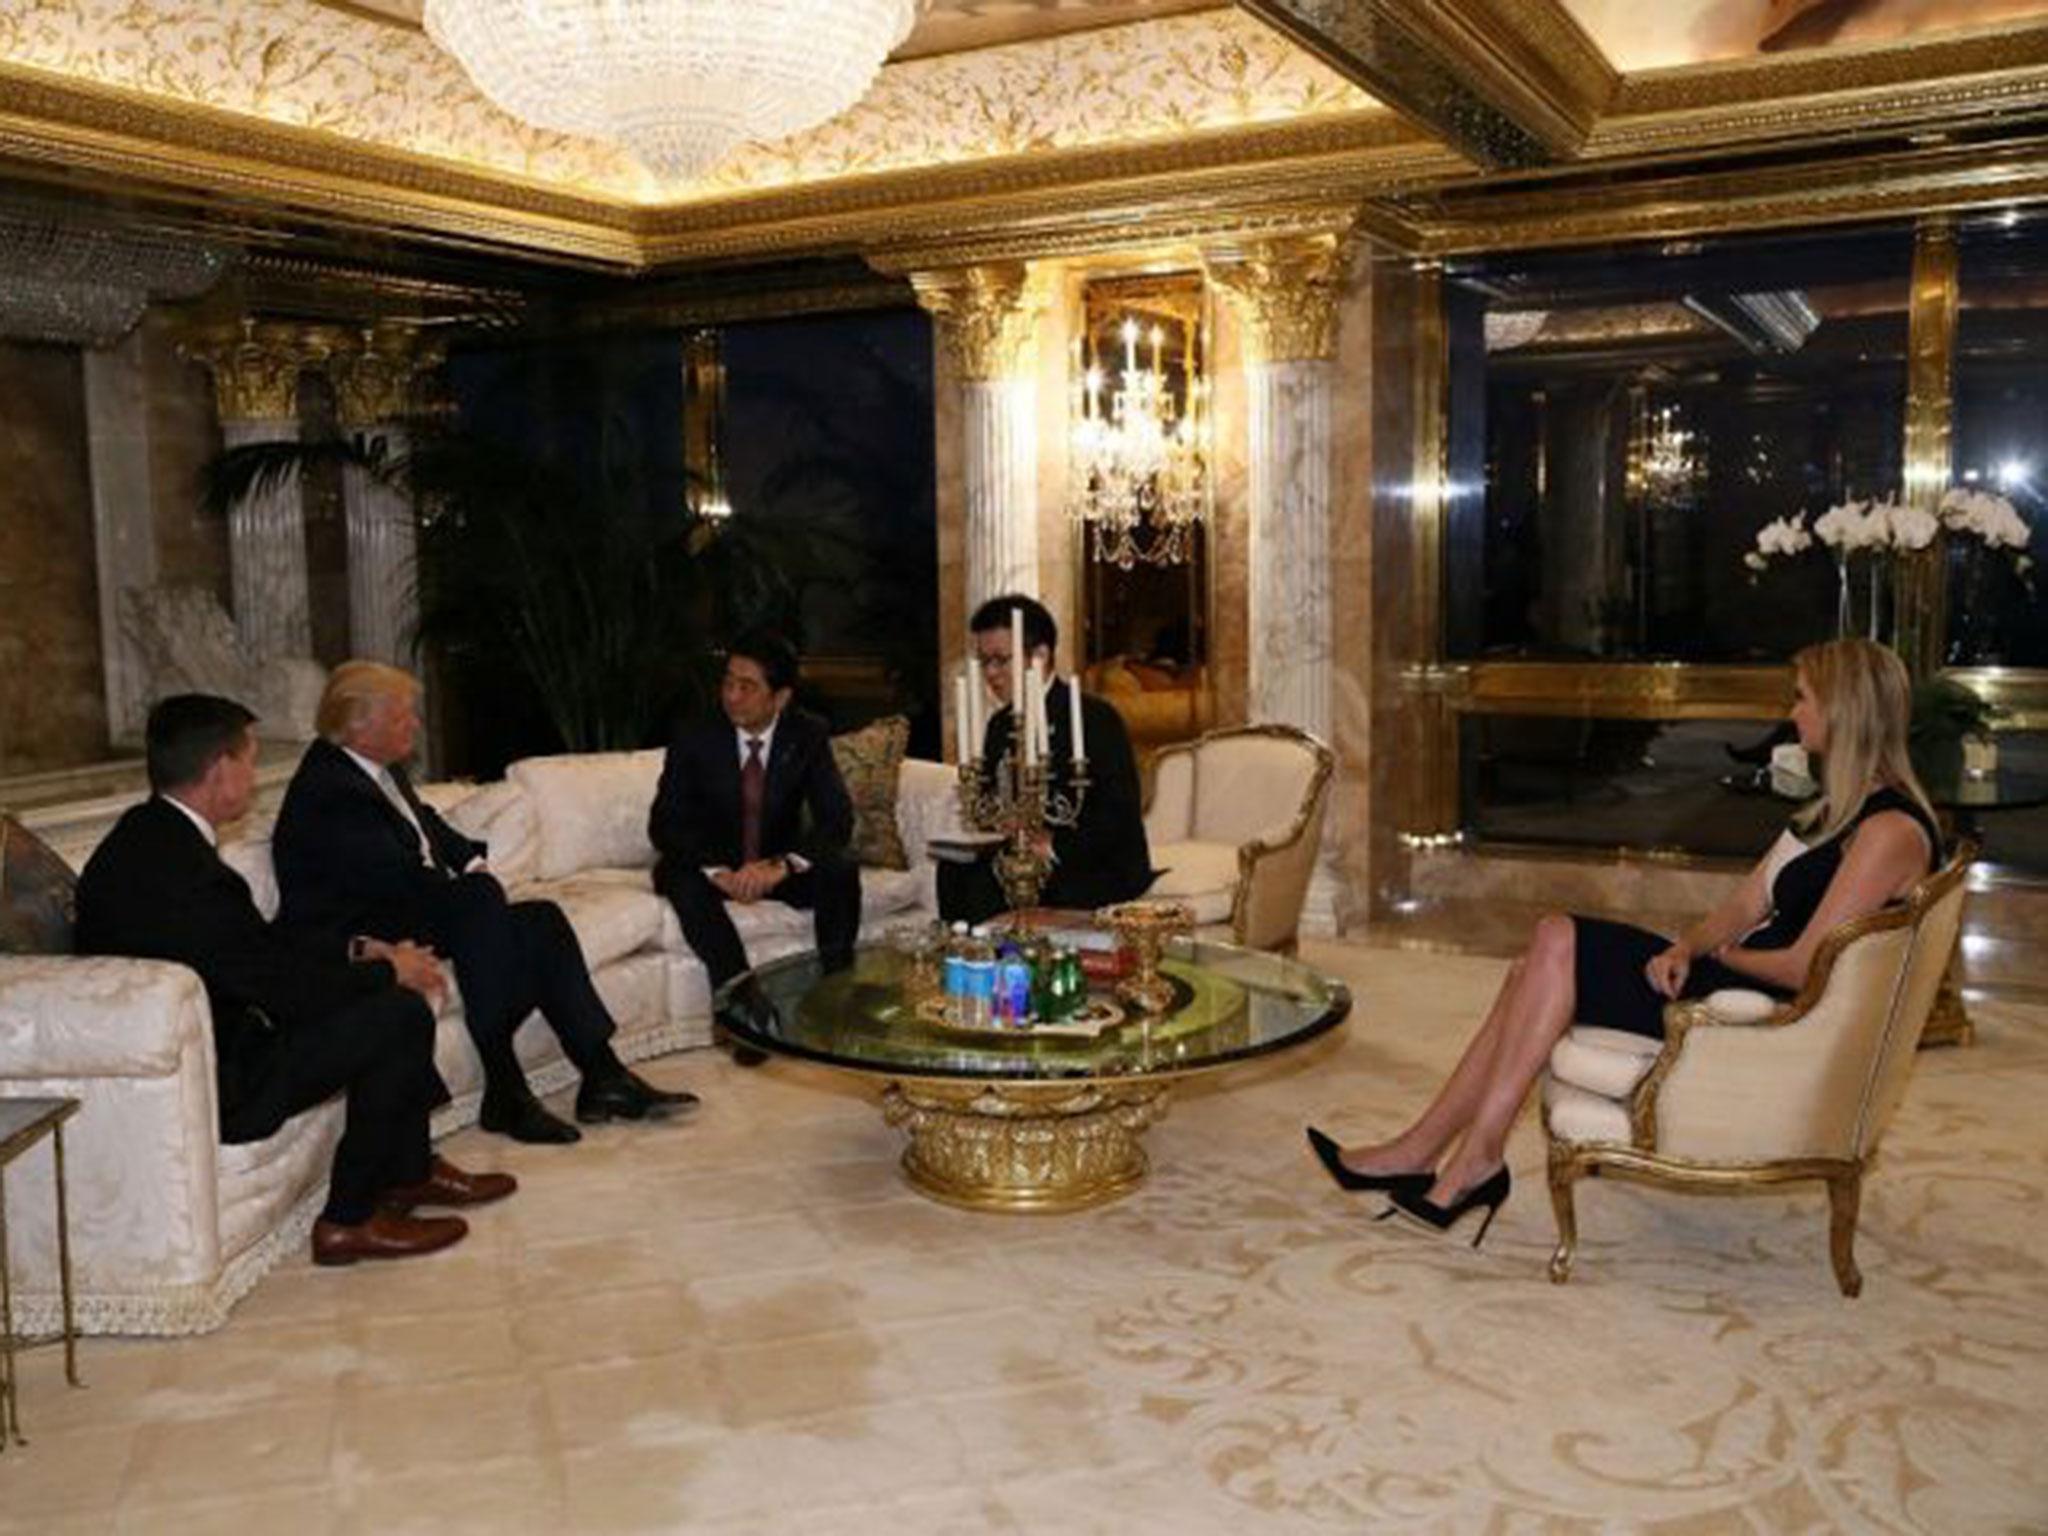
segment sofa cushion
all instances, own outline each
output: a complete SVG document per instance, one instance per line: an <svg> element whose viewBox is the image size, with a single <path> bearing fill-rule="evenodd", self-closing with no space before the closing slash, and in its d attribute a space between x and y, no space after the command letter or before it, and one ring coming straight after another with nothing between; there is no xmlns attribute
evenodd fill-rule
<svg viewBox="0 0 2048 1536"><path fill-rule="evenodd" d="M887 870L906 870L909 863L896 818L900 770L908 744L909 721L901 715L877 720L857 730L832 737L833 756L853 802L855 822L850 851L861 866Z"/></svg>
<svg viewBox="0 0 2048 1536"><path fill-rule="evenodd" d="M540 880L558 879L594 867L652 867L656 857L646 829L665 755L661 749L634 752L595 753L529 758L511 764L506 775L529 796L539 831L538 852L533 873Z"/></svg>
<svg viewBox="0 0 2048 1536"><path fill-rule="evenodd" d="M487 844L489 868L508 889L538 878L540 835L533 803L519 785L508 779L478 787L466 784L432 784L418 787L422 799L445 817L458 832Z"/></svg>
<svg viewBox="0 0 2048 1536"><path fill-rule="evenodd" d="M576 935L588 968L593 972L616 959L656 944L664 930L662 915L669 905L653 893L644 872L597 870L555 881L536 882L519 888L515 900L552 900L562 909ZM617 879L622 873L639 879Z"/></svg>
<svg viewBox="0 0 2048 1536"><path fill-rule="evenodd" d="M273 864L271 825L267 819L257 824L253 819L231 835L222 839L219 850L222 861L242 876L249 886L252 898L265 920L274 920L279 912L281 898Z"/></svg>
<svg viewBox="0 0 2048 1536"><path fill-rule="evenodd" d="M0 954L67 954L72 952L77 880L72 870L54 851L12 817L0 816Z"/></svg>
<svg viewBox="0 0 2048 1536"><path fill-rule="evenodd" d="M1191 840L1152 845L1150 852L1154 867L1161 872L1147 892L1147 896L1175 899L1188 905L1197 924L1221 923L1230 920L1238 876L1238 848L1232 844Z"/></svg>

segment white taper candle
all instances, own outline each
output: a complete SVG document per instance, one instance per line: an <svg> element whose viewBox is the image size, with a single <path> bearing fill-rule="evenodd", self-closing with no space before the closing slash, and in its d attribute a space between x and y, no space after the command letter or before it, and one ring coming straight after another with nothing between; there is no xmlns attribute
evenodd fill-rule
<svg viewBox="0 0 2048 1536"><path fill-rule="evenodd" d="M1087 755L1084 734L1080 676L1076 673L1068 678L1068 695L1071 757L1076 761L1084 761Z"/></svg>

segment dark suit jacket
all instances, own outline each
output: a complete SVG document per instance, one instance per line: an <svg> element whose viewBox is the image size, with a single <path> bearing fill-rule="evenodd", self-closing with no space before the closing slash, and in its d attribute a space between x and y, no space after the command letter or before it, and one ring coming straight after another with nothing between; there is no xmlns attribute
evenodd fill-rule
<svg viewBox="0 0 2048 1536"><path fill-rule="evenodd" d="M487 853L486 845L461 835L415 796L412 803L441 868L431 868L422 862L419 834L373 779L340 748L321 739L308 746L284 798L273 832L273 853L281 894L280 922L289 929L310 931L337 942L358 934L386 939L419 938L428 931L427 902L474 859ZM405 790L411 789L401 766L391 770Z"/></svg>
<svg viewBox="0 0 2048 1536"><path fill-rule="evenodd" d="M1123 720L1112 705L1084 692L1082 702L1090 785L1077 826L1052 829L1056 865L1045 896L1063 905L1091 908L1142 896L1154 878L1142 816L1142 798L1135 758ZM1072 682L1053 683L1047 694L1048 753L1055 792L1064 791L1072 771L1068 692ZM993 766L1007 758L1011 741L1011 711L1006 707L993 715L986 726L981 759Z"/></svg>
<svg viewBox="0 0 2048 1536"><path fill-rule="evenodd" d="M722 715L684 727L669 746L649 823L649 837L658 852L657 884L671 868L737 867L741 862L741 766L736 730ZM842 857L852 836L854 809L831 752L829 729L823 720L790 707L780 716L768 757L763 793L760 850L763 857L795 853L814 863Z"/></svg>
<svg viewBox="0 0 2048 1536"><path fill-rule="evenodd" d="M206 987L213 1014L223 1115L232 1112L280 1033L313 1026L342 1007L394 985L395 972L387 963L350 964L339 948L295 940L264 920L243 878L223 862L181 810L157 797L127 811L90 858L79 880L76 938L80 952L157 959L185 964L197 972Z"/></svg>

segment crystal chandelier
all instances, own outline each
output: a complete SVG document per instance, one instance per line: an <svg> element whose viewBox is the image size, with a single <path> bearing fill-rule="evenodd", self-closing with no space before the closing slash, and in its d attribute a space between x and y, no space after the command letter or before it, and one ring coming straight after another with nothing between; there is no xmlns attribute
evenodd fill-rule
<svg viewBox="0 0 2048 1536"><path fill-rule="evenodd" d="M1185 564L1193 553L1193 535L1206 513L1208 476L1203 442L1206 419L1206 383L1196 376L1191 335L1183 375L1183 398L1177 398L1161 362L1162 329L1154 324L1149 333L1150 367L1139 367L1140 328L1134 318L1122 324L1123 363L1106 403L1104 371L1083 355L1077 341L1071 417L1069 515L1092 534L1092 559L1129 571L1140 563L1162 566Z"/></svg>
<svg viewBox="0 0 2048 1536"><path fill-rule="evenodd" d="M500 0L425 0L423 21L428 35L459 62L481 92L509 114L542 128L620 142L655 173L679 179L700 175L747 141L783 138L844 112L867 92L887 55L905 38L917 14L918 0Z"/></svg>
<svg viewBox="0 0 2048 1536"><path fill-rule="evenodd" d="M1654 507L1675 508L1691 503L1704 467L1697 434L1686 426L1677 404L1651 405L1640 394L1635 401L1626 472L1626 489L1639 500Z"/></svg>

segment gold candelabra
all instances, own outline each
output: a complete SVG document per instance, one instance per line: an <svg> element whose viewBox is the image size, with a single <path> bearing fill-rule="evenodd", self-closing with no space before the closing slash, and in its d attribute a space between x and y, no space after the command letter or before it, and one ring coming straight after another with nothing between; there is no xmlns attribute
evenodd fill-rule
<svg viewBox="0 0 2048 1536"><path fill-rule="evenodd" d="M1009 751L990 766L979 756L962 761L959 771L963 815L979 831L1000 833L1004 840L994 855L995 872L1012 910L1035 908L1051 868L1048 829L1077 826L1090 784L1085 757L1074 758L1063 783L1057 782L1045 757L1024 762L1024 713L1013 708Z"/></svg>

